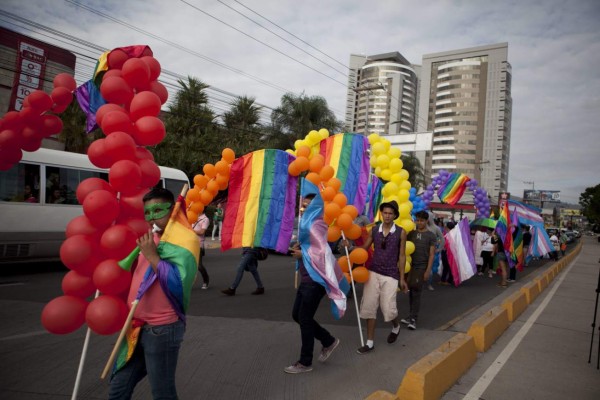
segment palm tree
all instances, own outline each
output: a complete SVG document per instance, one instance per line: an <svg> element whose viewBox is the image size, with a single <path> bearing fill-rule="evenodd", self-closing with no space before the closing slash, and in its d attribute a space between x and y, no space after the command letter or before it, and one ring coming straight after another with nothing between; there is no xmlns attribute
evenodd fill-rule
<svg viewBox="0 0 600 400"><path fill-rule="evenodd" d="M411 186L417 189L425 187L425 176L423 168L418 158L413 154L402 154L401 159L403 163L403 167L409 174L409 179L408 179L411 184Z"/></svg>
<svg viewBox="0 0 600 400"><path fill-rule="evenodd" d="M227 135L225 143L239 155L245 154L258 148L264 147L262 140L264 134L262 125L260 123L260 114L262 107L255 104L255 97L240 96L230 103L230 110L224 113L222 117Z"/></svg>
<svg viewBox="0 0 600 400"><path fill-rule="evenodd" d="M63 128L58 137L59 141L64 143L65 151L80 153L86 153L88 147L91 142L97 138L103 136L99 129L96 130L93 135L87 134L85 130L86 124L86 117L75 99L60 116L60 117L63 122Z"/></svg>

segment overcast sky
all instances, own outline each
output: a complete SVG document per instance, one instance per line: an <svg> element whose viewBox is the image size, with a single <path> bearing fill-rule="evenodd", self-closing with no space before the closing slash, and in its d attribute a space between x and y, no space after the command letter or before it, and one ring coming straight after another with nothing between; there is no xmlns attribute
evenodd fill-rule
<svg viewBox="0 0 600 400"><path fill-rule="evenodd" d="M398 51L412 63L419 65L426 54L508 41L508 60L512 66L513 113L509 181L509 191L518 196L533 186L523 181L535 182L535 189L560 190L562 201L577 203L581 192L600 183L600 0L507 1L303 0L176 0L84 1L87 6L156 36L151 37L77 6L71 1L49 0L2 0L0 9L105 48L112 48L136 44L148 44L164 69L186 76L191 75L214 87L239 95L253 96L261 104L275 108L286 91L324 97L340 120L344 120L348 60L351 53L368 55ZM83 54L95 54L85 47L75 48L70 40L57 42L55 36L19 28L2 15L0 25ZM78 71L92 69L90 59L78 66ZM291 42L294 46L272 34L263 26Z"/></svg>

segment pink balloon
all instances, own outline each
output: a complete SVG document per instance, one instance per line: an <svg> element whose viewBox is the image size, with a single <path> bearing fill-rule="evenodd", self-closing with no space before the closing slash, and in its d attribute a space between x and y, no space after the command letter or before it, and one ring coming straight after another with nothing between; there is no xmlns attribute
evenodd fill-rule
<svg viewBox="0 0 600 400"><path fill-rule="evenodd" d="M75 79L70 74L66 73L61 73L57 75L56 75L53 81L53 84L54 88L61 87L65 88L71 92L75 91L76 87L77 87Z"/></svg>
<svg viewBox="0 0 600 400"><path fill-rule="evenodd" d="M150 68L145 62L138 58L129 58L123 65L121 69L123 78L128 84L132 88L137 88L144 85L147 85L150 80Z"/></svg>
<svg viewBox="0 0 600 400"><path fill-rule="evenodd" d="M146 116L150 116L155 117L159 115L161 108L161 101L159 97L154 92L150 91L144 91L135 95L130 105L130 113L132 121L136 121L140 118Z"/></svg>
<svg viewBox="0 0 600 400"><path fill-rule="evenodd" d="M92 331L101 335L110 335L117 332L122 329L128 314L128 309L124 301L115 296L109 295L103 295L93 300L89 305L85 313L85 320Z"/></svg>
<svg viewBox="0 0 600 400"><path fill-rule="evenodd" d="M119 205L115 195L109 191L103 190L97 190L88 194L83 201L83 211L86 216L94 226L101 228L111 224L117 217L119 213Z"/></svg>
<svg viewBox="0 0 600 400"><path fill-rule="evenodd" d="M109 259L100 263L94 272L93 279L93 283L101 293L111 295L117 295L123 293L128 290L131 283L131 273L122 269L115 259Z"/></svg>
<svg viewBox="0 0 600 400"><path fill-rule="evenodd" d="M100 244L102 250L107 257L118 260L125 258L136 246L137 235L133 230L126 225L114 225L105 230L101 237Z"/></svg>
<svg viewBox="0 0 600 400"><path fill-rule="evenodd" d="M88 194L96 190L105 190L110 192L116 194L108 182L100 178L91 177L81 181L77 188L76 192L76 196L80 204L82 204Z"/></svg>
<svg viewBox="0 0 600 400"><path fill-rule="evenodd" d="M134 193L139 190L138 188L140 184L142 176L140 167L135 162L128 160L121 160L114 163L109 170L109 181L112 187L117 191L125 194Z"/></svg>
<svg viewBox="0 0 600 400"><path fill-rule="evenodd" d="M89 145L87 152L90 162L99 168L109 168L114 162L111 156L106 149L105 143L105 139L98 139L93 142Z"/></svg>
<svg viewBox="0 0 600 400"><path fill-rule="evenodd" d="M63 278L61 287L65 295L70 295L82 298L86 298L90 296L95 292L96 288L91 277L82 275L76 271L71 270Z"/></svg>
<svg viewBox="0 0 600 400"><path fill-rule="evenodd" d="M44 308L41 315L41 320L42 324L47 331L54 334L67 334L73 332L83 325L88 304L85 300L79 297L64 295L56 298L50 301Z"/></svg>
<svg viewBox="0 0 600 400"><path fill-rule="evenodd" d="M124 132L114 132L105 138L105 150L111 159L116 161L121 160L135 160L135 155L136 145L134 139L128 134ZM105 117L104 122L109 118L110 114Z"/></svg>
<svg viewBox="0 0 600 400"><path fill-rule="evenodd" d="M113 76L103 80L100 86L101 96L108 102L118 104L128 104L132 99L134 94L131 88L123 78Z"/></svg>
<svg viewBox="0 0 600 400"><path fill-rule="evenodd" d="M154 146L160 143L164 139L166 132L164 125L159 118L147 116L146 117L142 117L135 122L135 130L133 137L138 145L149 146Z"/></svg>

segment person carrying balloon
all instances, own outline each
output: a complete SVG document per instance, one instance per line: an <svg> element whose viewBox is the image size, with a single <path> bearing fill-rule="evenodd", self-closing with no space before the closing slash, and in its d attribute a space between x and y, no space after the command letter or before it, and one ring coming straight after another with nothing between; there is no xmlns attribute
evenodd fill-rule
<svg viewBox="0 0 600 400"><path fill-rule="evenodd" d="M149 225L154 227L137 240L140 252L133 270L128 302L132 304L133 318L131 326L128 330L127 339L120 344L119 352L115 360L109 393L109 399L130 399L137 383L147 375L149 380L153 398L177 399L175 376L180 346L183 340L186 318L185 314L188 306L192 287L197 273L196 267L199 254L198 241L184 214L185 207L175 202L172 192L162 188L154 188L143 197L145 218Z"/></svg>
<svg viewBox="0 0 600 400"><path fill-rule="evenodd" d="M405 249L407 237L405 230L393 222L400 216L398 205L395 201L380 204L379 211L381 212L382 222L379 226L372 229L371 234L360 248L368 249L373 245L374 249L370 267L369 277L364 287L360 310L360 317L367 320L367 341L365 345L357 349L357 354L364 354L374 350L374 338L377 312L380 307L386 322L392 322L393 328L386 341L390 344L394 343L398 337L400 328L396 298L398 286L405 291L407 290L404 274L406 259ZM344 245L348 245L347 240Z"/></svg>

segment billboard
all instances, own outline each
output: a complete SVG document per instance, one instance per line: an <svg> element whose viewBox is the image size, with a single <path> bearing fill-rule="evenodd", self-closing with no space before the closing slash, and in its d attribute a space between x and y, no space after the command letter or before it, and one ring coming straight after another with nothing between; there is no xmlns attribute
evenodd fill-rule
<svg viewBox="0 0 600 400"><path fill-rule="evenodd" d="M548 202L560 202L560 191L540 190L524 190L523 198L525 201Z"/></svg>

